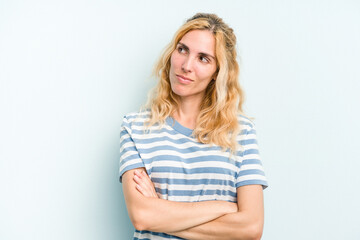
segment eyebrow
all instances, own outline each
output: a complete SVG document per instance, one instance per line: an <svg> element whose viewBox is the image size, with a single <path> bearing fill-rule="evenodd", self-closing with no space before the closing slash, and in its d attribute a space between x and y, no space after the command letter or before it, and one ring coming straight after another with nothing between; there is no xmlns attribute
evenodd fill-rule
<svg viewBox="0 0 360 240"><path fill-rule="evenodd" d="M210 57L214 59L215 60L217 59L213 56L207 53L200 52L199 54L201 55ZM188 51L189 49L189 47L183 43L181 42L179 42L178 45L180 45Z"/></svg>

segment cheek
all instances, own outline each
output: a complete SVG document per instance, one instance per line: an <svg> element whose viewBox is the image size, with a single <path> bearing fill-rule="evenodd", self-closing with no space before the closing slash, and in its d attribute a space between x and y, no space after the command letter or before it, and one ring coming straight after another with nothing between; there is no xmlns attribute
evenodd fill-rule
<svg viewBox="0 0 360 240"><path fill-rule="evenodd" d="M212 67L207 67L203 68L199 68L198 71L199 77L200 77L205 80L209 80L210 78L210 81L213 77L215 73L215 71L216 69Z"/></svg>
<svg viewBox="0 0 360 240"><path fill-rule="evenodd" d="M171 56L170 60L171 68L178 68L179 66L180 64L181 66L181 60L179 56L178 57L176 53L173 53Z"/></svg>

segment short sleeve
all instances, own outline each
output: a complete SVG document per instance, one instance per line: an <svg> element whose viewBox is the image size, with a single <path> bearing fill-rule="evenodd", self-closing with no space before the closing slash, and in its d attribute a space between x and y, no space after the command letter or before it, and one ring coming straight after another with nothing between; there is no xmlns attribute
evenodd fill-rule
<svg viewBox="0 0 360 240"><path fill-rule="evenodd" d="M241 163L239 167L239 170L237 174L236 183L236 188L241 186L257 184L262 185L264 190L268 186L267 179L266 179L264 171L260 157L256 134L256 131L252 123L248 123L242 133L240 144L241 146L240 157L241 155Z"/></svg>
<svg viewBox="0 0 360 240"><path fill-rule="evenodd" d="M143 162L139 154L135 144L131 136L131 130L130 125L126 117L125 116L121 127L120 136L120 152L119 173L119 181L122 182L122 176L126 171L137 168L144 167L145 167Z"/></svg>

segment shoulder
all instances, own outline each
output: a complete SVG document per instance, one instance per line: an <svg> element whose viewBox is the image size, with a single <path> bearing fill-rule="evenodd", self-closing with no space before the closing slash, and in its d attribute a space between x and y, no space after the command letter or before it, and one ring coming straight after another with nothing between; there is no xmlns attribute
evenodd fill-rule
<svg viewBox="0 0 360 240"><path fill-rule="evenodd" d="M246 132L246 133L255 129L255 125L253 121L250 117L246 116L243 114L238 114L237 117L238 122L242 133Z"/></svg>
<svg viewBox="0 0 360 240"><path fill-rule="evenodd" d="M132 112L125 115L124 114L122 125L122 127L130 128L130 129L134 126L143 126L145 122L149 120L150 118L150 110L147 109L136 112Z"/></svg>

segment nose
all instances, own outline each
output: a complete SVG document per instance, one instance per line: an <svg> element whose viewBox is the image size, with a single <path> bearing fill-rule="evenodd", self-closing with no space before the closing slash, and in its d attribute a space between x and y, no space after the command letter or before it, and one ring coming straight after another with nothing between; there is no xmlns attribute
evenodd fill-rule
<svg viewBox="0 0 360 240"><path fill-rule="evenodd" d="M193 61L191 57L189 56L187 56L184 60L181 66L182 71L185 73L192 72L193 67L192 64L193 66Z"/></svg>

